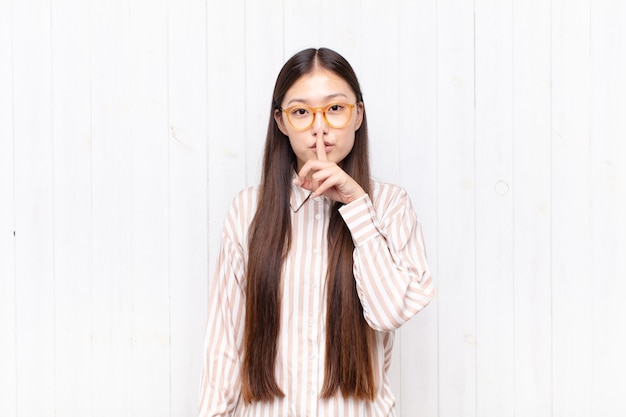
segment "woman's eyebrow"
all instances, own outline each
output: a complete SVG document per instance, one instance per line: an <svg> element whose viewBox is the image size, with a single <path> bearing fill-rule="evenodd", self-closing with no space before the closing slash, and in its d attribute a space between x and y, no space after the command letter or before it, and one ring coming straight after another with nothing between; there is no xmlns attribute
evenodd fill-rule
<svg viewBox="0 0 626 417"><path fill-rule="evenodd" d="M301 98L293 98L287 103L287 107L293 103L300 103L309 104L310 102L309 100ZM324 100L330 100L335 98L340 97L348 98L347 94L341 93L335 93L324 97Z"/></svg>

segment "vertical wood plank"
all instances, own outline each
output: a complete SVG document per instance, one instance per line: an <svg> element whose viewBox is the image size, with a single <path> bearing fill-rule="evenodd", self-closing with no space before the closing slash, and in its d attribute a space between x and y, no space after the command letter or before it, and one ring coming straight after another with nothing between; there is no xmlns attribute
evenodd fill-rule
<svg viewBox="0 0 626 417"><path fill-rule="evenodd" d="M320 44L316 47L326 47L334 50L339 53L347 59L356 71L360 81L362 82L360 75L366 70L361 63L361 56L357 52L359 51L362 37L362 7L367 8L369 2L363 3L358 0L347 0L339 2L331 0L323 0L319 3L322 10L322 30Z"/></svg>
<svg viewBox="0 0 626 417"><path fill-rule="evenodd" d="M57 415L91 415L92 401L91 312L91 182L90 63L89 2L77 4L68 0L56 0L51 3L52 92L53 180L54 193L53 204L54 219L55 351L55 408Z"/></svg>
<svg viewBox="0 0 626 417"><path fill-rule="evenodd" d="M475 104L476 240L476 322L477 416L514 416L514 409L510 406L514 397L514 326L513 239L513 185L512 93L512 1L476 0L475 5Z"/></svg>
<svg viewBox="0 0 626 417"><path fill-rule="evenodd" d="M396 76L397 72L399 55L399 44L398 13L397 2L361 2L361 31L360 42L368 47L361 47L359 52L361 80L364 98L367 109L372 171L374 177L389 182L398 183L399 151L399 111L389 111L389 103L398 103L401 85L397 82L380 82Z"/></svg>
<svg viewBox="0 0 626 417"><path fill-rule="evenodd" d="M551 416L552 363L551 270L551 75L551 46L549 41L551 34L551 16L550 3L540 0L528 2L513 2L513 99L514 171L513 175L514 223L513 235L514 239L515 333L515 397L513 402L516 415Z"/></svg>
<svg viewBox="0 0 626 417"><path fill-rule="evenodd" d="M20 23L13 25L13 87L14 147L15 157L15 226L16 236L15 257L16 286L17 366L17 415L53 415L55 408L55 344L54 255L52 131L51 104L51 69L50 2L33 0L13 3L13 21Z"/></svg>
<svg viewBox="0 0 626 417"><path fill-rule="evenodd" d="M468 2L462 4L443 0L438 2L437 19L437 86L438 92L437 107L438 157L437 163L438 205L437 239L439 287L438 312L439 326L439 415L443 417L476 416L476 357L475 218L474 91L474 44L473 4Z"/></svg>
<svg viewBox="0 0 626 417"><path fill-rule="evenodd" d="M589 122L590 114L589 0L569 1L553 0L552 5L552 170L552 255L553 297L552 302L553 326L553 416L591 416L591 336L592 322L585 306L589 306L592 299L593 289L589 282L592 272L589 254L591 250L590 197L590 126Z"/></svg>
<svg viewBox="0 0 626 417"><path fill-rule="evenodd" d="M260 180L263 151L270 114L273 89L276 77L283 64L283 33L282 28L283 16L282 2L278 1L260 2L253 0L246 0L245 5L245 84L246 88L245 97L245 163L246 185L258 184Z"/></svg>
<svg viewBox="0 0 626 417"><path fill-rule="evenodd" d="M171 351L170 377L171 381L171 416L191 416L197 414L199 401L198 390L202 353L202 343L206 312L206 289L208 273L208 260L206 234L208 229L207 218L207 195L206 182L207 176L206 103L207 94L206 83L206 4L202 2L187 1L183 2L168 1L168 50L169 168L169 273L171 281L170 291Z"/></svg>
<svg viewBox="0 0 626 417"><path fill-rule="evenodd" d="M325 13L319 2L296 2L287 0L283 0L283 39L284 61L300 50L313 47L317 48L321 46L323 34L323 17Z"/></svg>
<svg viewBox="0 0 626 417"><path fill-rule="evenodd" d="M3 133L0 137L0 335L0 370L0 415L12 416L17 415L17 392L16 388L17 374L16 362L17 358L16 343L16 287L14 222L15 218L14 205L14 173L15 169L14 162L13 100L13 19L12 2L1 2L0 7L0 73L0 126L3 126Z"/></svg>
<svg viewBox="0 0 626 417"><path fill-rule="evenodd" d="M93 416L131 416L131 384L130 380L132 331L131 324L131 269L130 234L131 226L130 203L131 199L130 174L131 155L130 110L130 21L128 0L117 0L106 2L93 2L91 10L91 78L92 120L93 280L93 390L98 393L93 400Z"/></svg>
<svg viewBox="0 0 626 417"><path fill-rule="evenodd" d="M591 104L591 136L590 140L591 188L591 224L593 295L591 314L593 329L591 337L593 363L591 393L591 415L613 417L626 415L626 356L626 329L624 322L626 307L623 302L623 295L626 291L626 262L623 257L626 252L626 222L623 217L626 212L626 129L623 118L626 113L626 77L626 56L624 52L626 45L626 30L623 24L626 19L626 6L623 2L606 0L590 2Z"/></svg>
<svg viewBox="0 0 626 417"><path fill-rule="evenodd" d="M130 126L131 144L131 231L132 356L131 369L132 415L170 416L170 349L171 337L170 330L169 223L169 157L167 32L168 34L167 0L155 1L130 1L130 104L131 122Z"/></svg>
<svg viewBox="0 0 626 417"><path fill-rule="evenodd" d="M245 172L246 155L245 142L245 114L241 114L245 108L246 93L245 80L245 37L244 0L223 3L207 2L207 72L208 76L207 83L208 94L207 103L208 167L208 194L209 236L208 250L210 255L209 276L212 277L219 248L221 232L224 218L234 195L245 186L246 177Z"/></svg>
<svg viewBox="0 0 626 417"><path fill-rule="evenodd" d="M427 251L428 261L437 287L439 279L437 271L432 269L437 265L437 120L436 105L437 101L436 36L437 6L436 1L415 2L408 0L398 2L398 84L400 89L396 105L387 107L398 111L399 165L399 183L407 189L422 225ZM400 329L400 343L396 345L395 352L399 355L401 367L400 382L400 401L395 408L399 416L437 416L438 409L437 298L426 309Z"/></svg>

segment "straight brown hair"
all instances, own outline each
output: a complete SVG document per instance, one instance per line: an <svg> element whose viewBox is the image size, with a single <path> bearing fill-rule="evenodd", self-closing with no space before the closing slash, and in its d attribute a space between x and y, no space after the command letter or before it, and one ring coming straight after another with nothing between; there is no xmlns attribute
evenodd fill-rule
<svg viewBox="0 0 626 417"><path fill-rule="evenodd" d="M244 334L244 355L242 369L242 397L245 402L266 401L285 395L276 381L275 370L278 337L280 325L281 285L283 263L291 247L291 227L289 202L292 178L297 161L288 139L280 130L274 118L274 110L280 110L285 94L298 79L319 67L330 71L347 81L357 98L357 103L364 103L358 80L350 64L339 54L327 48L302 50L288 60L279 73L274 90L264 152L257 210L251 224L248 245L249 255L247 263L246 308ZM344 397L374 400L376 389L372 365L374 350L373 331L365 321L353 274L353 257L354 245L351 234L338 210L343 204L335 202L332 207L328 230L327 309L325 375L322 397L332 397L339 389ZM370 189L370 175L366 116L364 106L361 127L356 131L353 148L341 163L342 169L358 182L367 194Z"/></svg>

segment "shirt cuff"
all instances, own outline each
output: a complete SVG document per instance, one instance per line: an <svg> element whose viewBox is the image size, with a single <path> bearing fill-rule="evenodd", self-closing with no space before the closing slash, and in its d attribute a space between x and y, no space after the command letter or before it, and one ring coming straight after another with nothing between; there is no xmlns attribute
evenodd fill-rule
<svg viewBox="0 0 626 417"><path fill-rule="evenodd" d="M355 246L361 246L367 241L376 237L380 234L380 227L369 195L365 195L338 209L351 233Z"/></svg>

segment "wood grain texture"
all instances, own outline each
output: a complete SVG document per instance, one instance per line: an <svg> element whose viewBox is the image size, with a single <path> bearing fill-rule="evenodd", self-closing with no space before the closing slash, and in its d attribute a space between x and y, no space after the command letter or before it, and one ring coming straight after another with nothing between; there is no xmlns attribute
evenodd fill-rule
<svg viewBox="0 0 626 417"><path fill-rule="evenodd" d="M476 205L475 115L474 12L471 4L467 3L460 7L454 2L439 2L437 12L437 159L437 262L434 275L438 283L438 336L439 374L438 385L439 417L476 416L477 409L476 326Z"/></svg>
<svg viewBox="0 0 626 417"><path fill-rule="evenodd" d="M514 379L515 390L514 409L520 415L533 415L545 417L552 415L552 321L551 317L552 284L551 181L552 170L551 161L551 44L546 41L551 35L550 3L535 1L526 7L517 2L513 4L513 138L513 193L514 227L513 233L514 275L514 320L511 324L514 329L515 357Z"/></svg>
<svg viewBox="0 0 626 417"><path fill-rule="evenodd" d="M516 185L513 181L513 120L512 101L513 91L512 80L513 36L512 1L501 1L480 0L475 3L474 17L475 25L475 134L476 230L476 340L477 416L494 415L514 417L515 409L510 406L515 398L514 369L514 312L513 196Z"/></svg>
<svg viewBox="0 0 626 417"><path fill-rule="evenodd" d="M626 350L626 328L623 324L626 313L621 299L626 290L626 262L623 255L626 251L626 222L623 215L626 210L626 170L624 162L626 158L626 127L622 118L626 111L626 78L622 76L626 70L626 57L622 52L626 43L626 29L622 23L626 17L626 5L616 1L590 2L590 91L590 152L591 250L590 257L592 265L593 295L588 313L592 322L591 347L591 385L590 400L593 416L605 416L616 417L626 413L626 398L623 394L626 387L626 359L622 353Z"/></svg>
<svg viewBox="0 0 626 417"><path fill-rule="evenodd" d="M14 88L13 77L14 64L13 59L13 15L12 4L5 2L0 2L0 70L0 124L2 131L0 135L0 335L0 368L4 371L0 372L0 415L17 415L17 387L16 304L17 300L16 293L15 220L14 189L14 141L13 92Z"/></svg>
<svg viewBox="0 0 626 417"><path fill-rule="evenodd" d="M208 225L207 210L208 204L207 185L207 149L206 100L207 94L206 29L206 4L202 2L177 2L173 8L171 3L168 8L168 86L169 162L168 229L169 270L170 370L171 386L170 415L195 415L197 411L197 390L193 384L199 377L198 362L202 354L203 333L206 320L206 307L208 267L207 235Z"/></svg>
<svg viewBox="0 0 626 417"><path fill-rule="evenodd" d="M131 416L132 391L131 386L132 353L131 230L131 113L130 46L131 38L129 1L117 0L106 4L92 3L90 25L92 50L91 55L92 144L93 256L93 392L98 394L93 397L93 416L117 415Z"/></svg>
<svg viewBox="0 0 626 417"><path fill-rule="evenodd" d="M71 1L60 0L51 2L51 28L52 148L54 276L55 382L55 410L60 415L89 415L92 410L92 390L91 385L93 372L92 341L92 241L91 122L90 55L91 51L89 27L90 15L89 3L75 4Z"/></svg>
<svg viewBox="0 0 626 417"><path fill-rule="evenodd" d="M552 4L552 135L551 141L552 185L552 220L551 224L552 242L552 352L553 386L558 387L553 394L553 416L583 416L592 414L592 407L590 395L592 381L591 364L592 322L585 306L589 306L593 292L589 280L592 275L591 252L591 230L590 133L590 54L589 30L590 18L588 1L565 2L555 0ZM576 349L571 348L575 343Z"/></svg>
<svg viewBox="0 0 626 417"><path fill-rule="evenodd" d="M50 2L26 1L13 4L13 107L15 206L16 339L15 343L17 354L16 402L18 412L24 415L53 415L56 400L55 391L55 307L53 181L53 171L51 33Z"/></svg>
<svg viewBox="0 0 626 417"><path fill-rule="evenodd" d="M169 205L170 195L169 171L168 78L168 5L166 1L146 1L129 2L130 32L130 115L130 254L131 338L130 388L132 393L130 407L131 415L143 415L151 413L155 416L166 416L170 415L171 385L170 343L171 335L170 310Z"/></svg>

